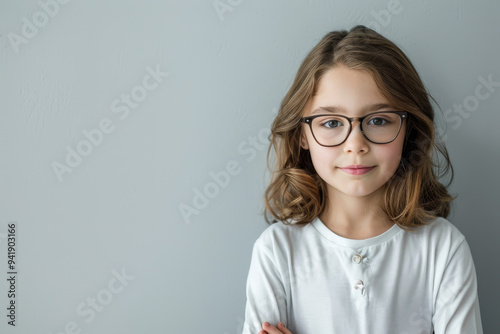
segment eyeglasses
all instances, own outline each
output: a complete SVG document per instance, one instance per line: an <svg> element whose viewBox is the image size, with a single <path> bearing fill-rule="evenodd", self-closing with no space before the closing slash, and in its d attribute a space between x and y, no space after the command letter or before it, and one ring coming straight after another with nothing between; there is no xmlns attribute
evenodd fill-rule
<svg viewBox="0 0 500 334"><path fill-rule="evenodd" d="M333 114L326 114L304 117L301 120L309 125L314 138L319 145L329 147L341 145L348 137L352 129L352 123L355 119L359 119L361 132L368 141L377 144L384 144L389 143L395 140L399 133L404 119L408 118L408 113L404 111L385 111L381 112L376 112L368 114L362 117L355 117L351 118L343 115Z"/></svg>

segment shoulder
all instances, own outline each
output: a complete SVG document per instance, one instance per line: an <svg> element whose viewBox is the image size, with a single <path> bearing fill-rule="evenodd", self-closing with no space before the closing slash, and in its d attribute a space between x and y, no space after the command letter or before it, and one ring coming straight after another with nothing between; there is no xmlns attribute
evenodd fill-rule
<svg viewBox="0 0 500 334"><path fill-rule="evenodd" d="M415 230L405 233L405 239L410 240L415 242L415 246L423 247L429 251L448 258L456 252L458 248L466 244L465 237L458 228L445 218L441 217L437 217L425 225L421 226Z"/></svg>
<svg viewBox="0 0 500 334"><path fill-rule="evenodd" d="M305 233L310 227L310 223L306 224L297 224L292 221L291 223L284 223L279 221L272 224L265 228L256 241L267 243L274 241L288 241L291 239L296 238Z"/></svg>
<svg viewBox="0 0 500 334"><path fill-rule="evenodd" d="M276 222L265 228L255 242L255 247L258 247L272 249L273 251L289 249L291 245L295 245L304 240L305 236L310 233L311 228L310 223L304 224L297 224L292 221L291 223Z"/></svg>
<svg viewBox="0 0 500 334"><path fill-rule="evenodd" d="M458 228L445 218L441 217L436 217L428 223L409 233L414 233L419 236L436 242L462 242L465 238Z"/></svg>

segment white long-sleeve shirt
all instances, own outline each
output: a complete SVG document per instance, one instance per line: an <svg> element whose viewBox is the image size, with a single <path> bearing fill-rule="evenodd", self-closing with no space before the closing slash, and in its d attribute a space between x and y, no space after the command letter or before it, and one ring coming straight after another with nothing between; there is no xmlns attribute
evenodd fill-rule
<svg viewBox="0 0 500 334"><path fill-rule="evenodd" d="M334 233L318 218L306 225L288 225L278 222L266 228L254 244L246 288L247 298L243 334L257 334L262 328L262 323L266 321L276 326L281 320L293 334L433 334L470 334L483 333L480 315L475 268L469 247L462 233L445 218L440 217L412 232L406 231L395 225L380 235L364 240L347 239Z"/></svg>

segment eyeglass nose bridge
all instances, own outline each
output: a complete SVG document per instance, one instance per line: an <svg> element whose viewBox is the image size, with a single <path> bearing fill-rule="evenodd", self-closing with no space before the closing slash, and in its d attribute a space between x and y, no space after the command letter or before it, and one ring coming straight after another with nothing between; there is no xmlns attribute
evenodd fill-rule
<svg viewBox="0 0 500 334"><path fill-rule="evenodd" d="M351 134L352 130L354 127L353 122L356 120L360 121L359 122L359 129L365 138L368 139L365 134L365 132L363 129L363 119L366 117L346 117L349 121L349 130L345 139L346 140L348 139Z"/></svg>
<svg viewBox="0 0 500 334"><path fill-rule="evenodd" d="M343 142L347 141L354 127L353 123L356 119L357 120L359 121L359 125L360 131L366 139L370 141L370 140L366 135L363 129L362 124L365 117L366 119L366 116L362 116L364 117L344 117L347 118L349 121L349 129L346 137Z"/></svg>

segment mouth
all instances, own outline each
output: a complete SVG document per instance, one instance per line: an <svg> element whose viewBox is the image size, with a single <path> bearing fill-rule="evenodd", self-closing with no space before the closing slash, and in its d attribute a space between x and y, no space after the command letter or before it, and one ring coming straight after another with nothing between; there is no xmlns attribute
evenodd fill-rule
<svg viewBox="0 0 500 334"><path fill-rule="evenodd" d="M375 166L370 166L372 167L360 165L349 165L351 166L341 167L340 169L349 174L354 175L360 175L365 174L372 170Z"/></svg>

